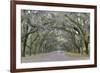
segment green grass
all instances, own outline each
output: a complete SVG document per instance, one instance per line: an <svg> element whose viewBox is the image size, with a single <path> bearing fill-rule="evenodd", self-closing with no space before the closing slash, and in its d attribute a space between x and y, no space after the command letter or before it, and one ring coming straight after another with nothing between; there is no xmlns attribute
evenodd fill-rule
<svg viewBox="0 0 100 73"><path fill-rule="evenodd" d="M33 53L31 56L28 54L27 53L25 57L31 57L38 58L45 57L49 54L47 53L39 53L34 55ZM23 56L23 58L24 58L24 57Z"/></svg>
<svg viewBox="0 0 100 73"><path fill-rule="evenodd" d="M65 55L75 57L87 57L89 56L84 53L82 55L79 53L69 52L65 52Z"/></svg>

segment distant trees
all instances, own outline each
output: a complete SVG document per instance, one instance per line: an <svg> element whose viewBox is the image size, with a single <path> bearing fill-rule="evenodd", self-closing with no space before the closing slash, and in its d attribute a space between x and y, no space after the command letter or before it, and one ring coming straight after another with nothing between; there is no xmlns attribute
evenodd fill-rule
<svg viewBox="0 0 100 73"><path fill-rule="evenodd" d="M30 55L34 54L35 55L41 53L46 53L51 52L55 50L58 50L58 47L63 47L63 50L73 52L77 52L82 54L84 53L89 54L89 50L88 45L89 47L90 29L90 17L89 13L85 13L71 12L60 12L48 11L32 10L21 10L21 44L22 56L24 57L26 55Z"/></svg>

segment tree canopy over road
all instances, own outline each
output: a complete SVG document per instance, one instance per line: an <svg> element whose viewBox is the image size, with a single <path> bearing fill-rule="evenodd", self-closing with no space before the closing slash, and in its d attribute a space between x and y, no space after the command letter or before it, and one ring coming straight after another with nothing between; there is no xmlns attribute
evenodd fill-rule
<svg viewBox="0 0 100 73"><path fill-rule="evenodd" d="M69 52L80 53L81 55L85 53L85 54L89 55L89 50L90 50L89 46L90 36L90 15L89 13L77 12L71 12L53 11L49 11L31 10L21 10L21 43L22 57L25 57L27 55L34 55L43 53L47 53L52 52L58 50L62 50L66 52Z"/></svg>

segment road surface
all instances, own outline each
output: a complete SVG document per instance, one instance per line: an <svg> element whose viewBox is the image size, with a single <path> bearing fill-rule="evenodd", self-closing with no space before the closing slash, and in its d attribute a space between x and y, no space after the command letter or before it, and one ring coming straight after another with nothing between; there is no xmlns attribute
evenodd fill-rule
<svg viewBox="0 0 100 73"><path fill-rule="evenodd" d="M22 63L26 63L35 62L43 62L56 61L63 61L76 60L85 60L90 58L88 57L74 57L65 55L64 51L55 51L50 53L39 55L37 55L33 56L35 55L24 57L22 57Z"/></svg>

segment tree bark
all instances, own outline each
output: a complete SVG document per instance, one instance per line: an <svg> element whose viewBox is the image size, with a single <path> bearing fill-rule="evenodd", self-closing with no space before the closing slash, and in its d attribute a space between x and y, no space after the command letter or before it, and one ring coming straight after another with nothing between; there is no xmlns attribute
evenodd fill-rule
<svg viewBox="0 0 100 73"><path fill-rule="evenodd" d="M27 40L28 36L26 36L23 44L23 51L22 56L25 57L26 47Z"/></svg>

